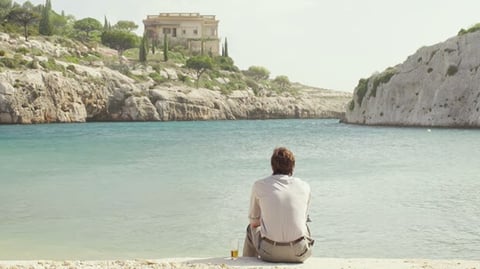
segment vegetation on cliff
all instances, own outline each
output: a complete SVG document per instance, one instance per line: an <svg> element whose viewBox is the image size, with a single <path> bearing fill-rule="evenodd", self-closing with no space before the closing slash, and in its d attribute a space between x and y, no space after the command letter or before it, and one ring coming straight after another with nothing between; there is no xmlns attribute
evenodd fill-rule
<svg viewBox="0 0 480 269"><path fill-rule="evenodd" d="M357 98L359 106L362 106L362 103L365 97L369 98L372 97L376 97L378 87L383 84L388 83L393 76L398 72L394 67L389 67L384 71L371 77L366 79L364 78L360 79L358 84L355 89L354 94ZM355 100L352 100L348 106L351 112L355 107ZM367 97L367 92L369 93Z"/></svg>
<svg viewBox="0 0 480 269"><path fill-rule="evenodd" d="M480 23L478 23L474 25L467 29L466 30L462 28L458 33L459 36L462 35L469 33L474 33L472 32L480 31Z"/></svg>
<svg viewBox="0 0 480 269"><path fill-rule="evenodd" d="M7 0L0 0L0 18L3 22L0 26L0 32L8 33L11 37L22 36L35 42L49 42L60 48L53 53L28 44L18 44L15 49L0 48L0 70L4 68L13 69L45 68L49 70L61 71L66 74L75 67L57 63L57 61L75 64L103 66L119 71L140 83L153 80L156 86L164 84L182 84L216 90L228 94L235 90L251 89L256 95L286 94L295 94L296 90L292 85L287 76L279 76L270 80L270 72L265 67L253 66L243 72L236 66L233 59L229 56L227 38L222 45L222 56L215 56L209 53L193 53L181 46L170 47L167 38L163 44L137 36L134 32L138 27L135 23L127 20L122 20L112 25L106 17L103 25L98 20L89 17L77 19L73 16L55 12L52 8L51 0L46 0L45 4L36 6L28 1L21 4ZM165 69L174 70L177 75L168 74ZM113 51L107 48L115 49L117 58L113 56Z"/></svg>

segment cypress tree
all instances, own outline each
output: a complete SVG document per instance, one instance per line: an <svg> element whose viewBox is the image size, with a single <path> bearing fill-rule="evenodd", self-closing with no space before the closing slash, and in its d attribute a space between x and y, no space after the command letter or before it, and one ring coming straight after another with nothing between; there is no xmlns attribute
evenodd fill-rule
<svg viewBox="0 0 480 269"><path fill-rule="evenodd" d="M51 8L51 4L50 0L46 0L45 6L43 7L42 12L41 18L39 24L39 33L43 35L49 36L53 34L53 26L52 22L50 18Z"/></svg>
<svg viewBox="0 0 480 269"><path fill-rule="evenodd" d="M221 55L223 58L225 55L225 49L224 44L222 44L222 48Z"/></svg>
<svg viewBox="0 0 480 269"><path fill-rule="evenodd" d="M105 31L109 30L109 23L105 15L104 19L104 23L103 30Z"/></svg>
<svg viewBox="0 0 480 269"><path fill-rule="evenodd" d="M164 44L163 48L164 60L166 63L168 60L168 38L166 32L164 35Z"/></svg>
<svg viewBox="0 0 480 269"><path fill-rule="evenodd" d="M156 45L157 47L158 41L156 39L152 39L151 42L151 48L152 54L155 54L156 50Z"/></svg>
<svg viewBox="0 0 480 269"><path fill-rule="evenodd" d="M147 62L147 47L146 49L147 42L147 38L145 33L142 38L139 50L139 61L143 63Z"/></svg>
<svg viewBox="0 0 480 269"><path fill-rule="evenodd" d="M228 52L228 46L227 39L225 36L224 49L224 55L222 56L226 57L229 57Z"/></svg>

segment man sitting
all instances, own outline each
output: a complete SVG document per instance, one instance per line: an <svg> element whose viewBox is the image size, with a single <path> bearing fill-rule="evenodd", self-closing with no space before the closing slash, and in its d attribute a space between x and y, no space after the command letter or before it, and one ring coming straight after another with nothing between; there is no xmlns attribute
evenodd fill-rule
<svg viewBox="0 0 480 269"><path fill-rule="evenodd" d="M266 261L275 262L302 262L310 256L313 243L307 223L307 212L310 201L310 186L305 182L292 176L295 163L295 159L293 153L285 147L275 148L271 158L272 175L255 182L252 189L249 215L250 223L247 227L247 233L244 245L243 256L256 257Z"/></svg>

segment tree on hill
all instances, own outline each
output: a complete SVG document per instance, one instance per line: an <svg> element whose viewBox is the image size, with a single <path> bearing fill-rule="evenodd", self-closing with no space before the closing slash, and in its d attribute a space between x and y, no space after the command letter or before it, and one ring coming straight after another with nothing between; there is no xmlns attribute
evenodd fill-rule
<svg viewBox="0 0 480 269"><path fill-rule="evenodd" d="M196 86L198 89L201 75L206 71L213 68L213 62L211 58L207 56L194 56L190 58L189 58L186 63L186 67L189 68L194 69L196 72Z"/></svg>
<svg viewBox="0 0 480 269"><path fill-rule="evenodd" d="M151 49L152 54L155 54L155 51L158 44L158 35L156 31L148 30L147 32L147 36L150 41Z"/></svg>
<svg viewBox="0 0 480 269"><path fill-rule="evenodd" d="M138 25L136 25L133 21L119 20L114 26L115 29L124 30L130 32L134 31L134 30L138 29Z"/></svg>
<svg viewBox="0 0 480 269"><path fill-rule="evenodd" d="M93 18L88 17L74 22L73 28L81 33L84 33L85 35L80 34L80 36L79 36L82 41L86 41L90 40L91 36L91 33L95 31L101 31L102 27L101 23L97 20Z"/></svg>
<svg viewBox="0 0 480 269"><path fill-rule="evenodd" d="M36 9L36 7L29 1L25 1L21 6L22 8L27 9L33 11L39 11L34 9Z"/></svg>
<svg viewBox="0 0 480 269"><path fill-rule="evenodd" d="M57 14L56 12L52 11L50 15L51 22L53 27L53 34L60 35L67 35L72 33L73 31L73 25L75 21L75 18L71 15L66 16L63 11L62 14Z"/></svg>
<svg viewBox="0 0 480 269"><path fill-rule="evenodd" d="M169 51L168 44L168 37L166 33L164 35L163 55L165 63L166 62L168 61L168 49Z"/></svg>
<svg viewBox="0 0 480 269"><path fill-rule="evenodd" d="M216 65L221 70L231 71L234 72L238 72L239 70L237 66L235 66L233 59L229 57L221 56L217 56L213 58Z"/></svg>
<svg viewBox="0 0 480 269"><path fill-rule="evenodd" d="M246 75L258 81L260 80L264 80L268 79L270 75L270 71L264 67L260 66L250 66L248 70L244 72L245 74Z"/></svg>
<svg viewBox="0 0 480 269"><path fill-rule="evenodd" d="M272 81L279 86L281 90L285 90L289 88L291 85L291 83L288 77L289 76L281 75L279 76L278 76Z"/></svg>
<svg viewBox="0 0 480 269"><path fill-rule="evenodd" d="M2 22L6 19L8 14L12 8L12 1L10 0L0 0L0 21Z"/></svg>
<svg viewBox="0 0 480 269"><path fill-rule="evenodd" d="M228 48L228 44L227 39L225 36L224 47L224 53L223 51L224 55L222 56L226 57L229 57Z"/></svg>
<svg viewBox="0 0 480 269"><path fill-rule="evenodd" d="M38 21L39 17L38 13L37 13L32 10L24 8L18 8L18 7L11 10L7 17L8 21L22 25L24 29L24 35L26 42L28 39L28 26Z"/></svg>
<svg viewBox="0 0 480 269"><path fill-rule="evenodd" d="M111 30L102 32L101 40L103 44L118 51L119 58L120 62L124 51L131 48L137 47L139 42L139 38L133 33L116 29Z"/></svg>
<svg viewBox="0 0 480 269"><path fill-rule="evenodd" d="M142 64L143 63L147 62L147 50L148 52L147 44L148 40L146 34L144 34L141 41L139 51L139 60Z"/></svg>
<svg viewBox="0 0 480 269"><path fill-rule="evenodd" d="M110 23L108 21L106 16L105 15L104 20L103 31L105 31L109 30Z"/></svg>
<svg viewBox="0 0 480 269"><path fill-rule="evenodd" d="M39 33L43 35L49 36L53 34L53 26L51 18L51 4L50 0L46 0L45 6L43 8L39 24Z"/></svg>

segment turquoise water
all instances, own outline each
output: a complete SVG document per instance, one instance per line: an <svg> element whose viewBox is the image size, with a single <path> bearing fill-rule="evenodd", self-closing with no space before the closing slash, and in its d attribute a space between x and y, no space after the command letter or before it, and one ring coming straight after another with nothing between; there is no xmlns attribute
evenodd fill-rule
<svg viewBox="0 0 480 269"><path fill-rule="evenodd" d="M339 257L477 259L480 255L480 130L403 128L365 127L339 124L334 120L272 120L257 121L167 122L143 123L103 123L15 126L0 126L0 259L89 259L229 256L229 243L232 238L243 238L252 181L270 174L269 157L274 147L284 145L292 149L298 159L295 175L309 182L312 188L311 226L316 242L314 257Z"/></svg>

